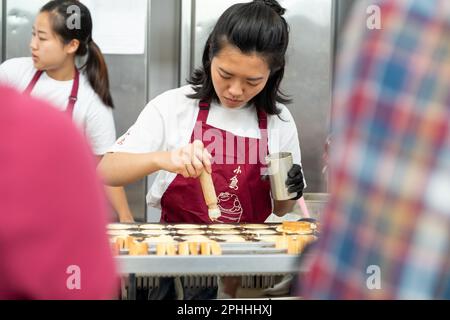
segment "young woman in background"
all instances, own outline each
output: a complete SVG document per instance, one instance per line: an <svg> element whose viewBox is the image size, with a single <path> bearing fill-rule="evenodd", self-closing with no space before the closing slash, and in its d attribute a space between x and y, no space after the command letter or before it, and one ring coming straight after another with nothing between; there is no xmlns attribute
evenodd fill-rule
<svg viewBox="0 0 450 320"><path fill-rule="evenodd" d="M93 151L99 162L110 146L114 144L116 137L112 108L114 107L109 88L108 70L102 53L92 38L92 21L90 13L86 6L75 0L58 0L48 2L40 11L34 23L30 45L32 57L11 59L3 63L0 67L0 82L6 85L11 86L26 94L48 100L55 107L67 113L82 131L89 141ZM107 187L107 192L111 203L118 215L121 222L130 222L134 220L129 208L123 187ZM76 58L87 56L85 64L79 69L76 65ZM77 10L68 10L72 6L76 6Z"/></svg>

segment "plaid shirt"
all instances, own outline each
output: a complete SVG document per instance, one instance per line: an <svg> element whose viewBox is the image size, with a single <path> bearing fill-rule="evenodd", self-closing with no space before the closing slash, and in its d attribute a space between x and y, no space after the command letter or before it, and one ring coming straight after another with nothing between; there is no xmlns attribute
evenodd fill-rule
<svg viewBox="0 0 450 320"><path fill-rule="evenodd" d="M332 138L330 160L330 200L322 218L322 234L311 262L310 272L300 282L303 297L317 299L450 299L450 13L450 0L387 1L362 1L355 7L346 31L338 64L332 116ZM377 5L381 13L381 29L368 29L366 22L372 18L366 11L370 5Z"/></svg>

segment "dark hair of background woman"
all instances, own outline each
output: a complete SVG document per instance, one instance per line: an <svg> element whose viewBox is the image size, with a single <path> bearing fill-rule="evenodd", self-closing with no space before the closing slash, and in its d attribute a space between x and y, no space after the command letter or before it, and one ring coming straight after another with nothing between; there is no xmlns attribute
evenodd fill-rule
<svg viewBox="0 0 450 320"><path fill-rule="evenodd" d="M107 67L103 55L98 47L92 39L92 19L88 8L80 2L76 0L55 0L49 2L41 8L40 12L48 12L50 15L50 20L53 30L62 40L65 45L75 39L81 42L75 56L84 56L88 54L87 60L85 64L81 69L85 69L90 85L100 98L104 104L112 108L114 107L109 85L109 79ZM79 19L80 23L80 28L70 27L75 18ZM71 6L77 6L76 10L72 10Z"/></svg>

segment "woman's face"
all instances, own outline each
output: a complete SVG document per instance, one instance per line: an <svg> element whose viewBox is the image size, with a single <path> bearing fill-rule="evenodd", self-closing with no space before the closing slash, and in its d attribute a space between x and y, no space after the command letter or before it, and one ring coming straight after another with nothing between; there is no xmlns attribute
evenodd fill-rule
<svg viewBox="0 0 450 320"><path fill-rule="evenodd" d="M56 69L63 65L71 52L70 46L66 46L58 36L54 33L50 24L49 13L45 12L41 12L36 19L32 31L32 36L30 44L30 47L35 68L37 69L46 71Z"/></svg>
<svg viewBox="0 0 450 320"><path fill-rule="evenodd" d="M270 74L270 70L268 65L262 57L256 54L243 54L238 48L228 44L212 59L211 68L211 75L214 88L217 95L222 105L229 108L237 108L246 104L264 89Z"/></svg>

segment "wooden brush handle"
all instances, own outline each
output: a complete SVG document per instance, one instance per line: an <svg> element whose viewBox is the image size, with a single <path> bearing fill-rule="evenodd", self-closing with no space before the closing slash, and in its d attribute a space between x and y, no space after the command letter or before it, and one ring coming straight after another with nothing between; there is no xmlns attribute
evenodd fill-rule
<svg viewBox="0 0 450 320"><path fill-rule="evenodd" d="M199 178L203 193L206 204L208 207L208 209L214 209L218 208L217 203L217 198L214 185L212 180L212 176L205 170L203 170Z"/></svg>

